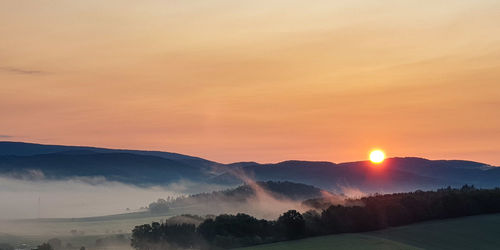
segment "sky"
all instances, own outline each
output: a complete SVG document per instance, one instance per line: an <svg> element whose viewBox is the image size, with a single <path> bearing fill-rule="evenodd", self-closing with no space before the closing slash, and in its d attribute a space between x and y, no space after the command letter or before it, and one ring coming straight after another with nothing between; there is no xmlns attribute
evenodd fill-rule
<svg viewBox="0 0 500 250"><path fill-rule="evenodd" d="M198 156L225 163L239 161L275 162L288 159L323 160L336 162L365 160L371 148L383 148L389 156L415 156L433 159L468 159L500 166L500 1L494 0L421 1L353 0L325 1L267 0L263 1L219 0L88 0L84 1L40 0L0 0L0 140L169 151Z"/></svg>

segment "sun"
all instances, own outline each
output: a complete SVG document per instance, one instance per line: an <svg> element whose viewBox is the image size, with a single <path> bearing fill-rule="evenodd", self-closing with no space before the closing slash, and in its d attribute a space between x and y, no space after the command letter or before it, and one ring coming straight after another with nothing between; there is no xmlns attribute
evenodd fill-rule
<svg viewBox="0 0 500 250"><path fill-rule="evenodd" d="M378 164L383 162L385 158L385 153L381 150L378 149L376 150L371 151L369 157L371 162L373 163Z"/></svg>

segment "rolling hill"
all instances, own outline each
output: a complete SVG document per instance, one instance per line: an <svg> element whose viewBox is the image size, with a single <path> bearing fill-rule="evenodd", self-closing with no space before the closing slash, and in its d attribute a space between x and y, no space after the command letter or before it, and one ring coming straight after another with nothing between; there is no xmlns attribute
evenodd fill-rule
<svg viewBox="0 0 500 250"><path fill-rule="evenodd" d="M473 216L461 218L426 222L372 232L351 234L344 234L315 237L294 241L288 241L243 248L239 248L246 250L317 249L377 249L381 250L398 249L404 250L415 249L451 249L455 250L462 249L497 249L500 242L498 235L498 227L500 224L500 214L487 215Z"/></svg>
<svg viewBox="0 0 500 250"><path fill-rule="evenodd" d="M469 161L458 161L430 160L412 157L387 159L384 163L375 167L368 161L341 163L302 161L288 161L272 164L261 164L254 162L246 162L223 164L196 157L166 152L97 148L93 147L46 145L17 142L0 142L0 174L21 178L29 177L30 173L43 173L42 178L52 179L99 176L110 180L139 185L167 185L180 180L187 180L195 182L235 186L242 183L241 177L250 178L260 181L289 181L317 186L321 188L341 192L351 189L357 189L362 192L384 192L407 191L417 189L430 189L447 186L460 186L464 184L471 184L481 187L492 187L500 185L500 169L481 163Z"/></svg>
<svg viewBox="0 0 500 250"><path fill-rule="evenodd" d="M195 165L184 162L181 160L176 160L155 156L127 153L96 153L89 151L85 153L70 151L66 152L23 156L0 156L0 171L4 173L25 178L31 178L29 170L38 170L42 172L45 178L56 179L68 177L84 177L101 176L107 179L126 183L141 184L149 183L154 184L167 184L187 177L191 180L196 181L212 176L208 167L203 165Z"/></svg>
<svg viewBox="0 0 500 250"><path fill-rule="evenodd" d="M180 197L174 200L168 202L169 207L173 208L177 208L197 206L203 207L208 205L211 206L225 205L230 206L236 203L245 203L256 196L256 190L249 185L242 185L237 187L220 191L215 191L208 193L203 193L191 195L184 197ZM272 197L278 200L282 200L303 201L307 199L322 197L326 191L310 185L285 181L283 182L268 181L266 182L258 182L256 183Z"/></svg>
<svg viewBox="0 0 500 250"><path fill-rule="evenodd" d="M469 161L460 161L454 160L450 161L440 160L435 161L412 157L405 158L390 158L380 165L374 165L366 161L342 163L299 161L287 161L274 164L246 164L241 167L241 171L259 181L274 180L285 180L303 183L341 192L354 188L364 192L377 192L381 193L407 191L418 189L432 189L447 186L460 186L464 184L471 184L481 187L492 187L500 185L500 169L481 163ZM227 173L215 178L221 182L233 183L239 179Z"/></svg>

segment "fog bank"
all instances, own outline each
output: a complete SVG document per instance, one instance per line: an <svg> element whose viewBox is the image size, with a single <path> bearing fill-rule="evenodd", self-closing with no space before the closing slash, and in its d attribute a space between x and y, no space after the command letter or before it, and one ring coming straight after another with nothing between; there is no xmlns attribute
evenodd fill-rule
<svg viewBox="0 0 500 250"><path fill-rule="evenodd" d="M202 186L198 184L183 181L166 186L140 187L107 180L101 177L85 178L75 178L63 180L46 180L41 174L41 178L15 178L11 176L0 176L0 219L35 218L67 218L97 216L137 211L160 197L181 195L209 189L214 190L223 188L216 186Z"/></svg>

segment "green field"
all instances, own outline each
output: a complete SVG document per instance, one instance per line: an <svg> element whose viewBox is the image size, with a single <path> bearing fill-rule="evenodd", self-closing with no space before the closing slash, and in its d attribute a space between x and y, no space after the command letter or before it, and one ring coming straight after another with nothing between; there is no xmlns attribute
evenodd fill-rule
<svg viewBox="0 0 500 250"><path fill-rule="evenodd" d="M333 249L440 249L444 250L473 249L500 249L500 214L475 216L454 219L444 220L421 223L378 231L365 233L353 234L345 234L317 237L294 241L290 241L256 246L241 249L250 250L269 250L302 249L316 249L320 250Z"/></svg>
<svg viewBox="0 0 500 250"><path fill-rule="evenodd" d="M277 250L300 249L329 250L330 249L348 249L361 250L365 249L384 250L413 249L419 249L414 247L396 242L363 234L345 234L341 235L327 236L309 238L301 240L276 243L256 246L255 247L239 248L242 250Z"/></svg>

